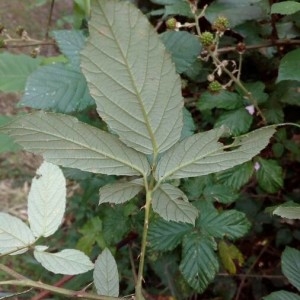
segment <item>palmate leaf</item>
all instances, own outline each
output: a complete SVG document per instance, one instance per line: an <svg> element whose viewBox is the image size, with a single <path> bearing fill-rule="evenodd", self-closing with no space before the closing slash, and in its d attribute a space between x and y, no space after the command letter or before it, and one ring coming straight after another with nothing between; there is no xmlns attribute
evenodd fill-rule
<svg viewBox="0 0 300 300"><path fill-rule="evenodd" d="M254 131L239 137L236 137L233 143L228 147L217 141L224 134L225 129L221 128L199 133L187 138L170 149L164 155L159 162L155 174L157 180L162 181L168 178L169 179L200 176L228 169L245 162L249 160L260 152L268 143L275 131L274 127L269 126Z"/></svg>
<svg viewBox="0 0 300 300"><path fill-rule="evenodd" d="M120 175L146 175L149 171L149 164L146 157L142 154L125 146L118 138L106 132L78 121L76 118L59 114L40 112L25 115L15 119L13 122L1 128L0 132L5 133L13 137L16 142L23 146L26 150L43 155L46 160L52 163L66 167L77 168L82 170L96 173Z"/></svg>
<svg viewBox="0 0 300 300"><path fill-rule="evenodd" d="M100 196L99 204L105 203L109 203L120 204L128 201L138 194L143 188L143 181L139 179L127 182L119 182L111 184L105 185L104 187L100 188L99 192Z"/></svg>
<svg viewBox="0 0 300 300"><path fill-rule="evenodd" d="M170 184L161 184L157 190L153 194L152 206L153 210L157 213L163 218L168 221L184 222L194 224L195 220L198 215L198 209L192 205L188 200L185 194L181 190Z"/></svg>
<svg viewBox="0 0 300 300"><path fill-rule="evenodd" d="M185 236L183 243L183 256L182 260L180 264L180 269L184 277L191 287L201 293L206 289L208 285L214 278L219 268L218 258L215 253L216 248L216 244L213 238L202 235L196 232L191 232L190 234Z"/></svg>
<svg viewBox="0 0 300 300"><path fill-rule="evenodd" d="M33 178L31 188L28 197L28 217L31 230L36 237L44 236L45 237L52 235L58 228L61 224L64 215L66 202L66 181L61 170L56 166L50 163L44 162L36 172L37 176Z"/></svg>
<svg viewBox="0 0 300 300"><path fill-rule="evenodd" d="M144 15L133 5L127 1L107 0L98 0L93 2L92 17L89 23L89 30L90 36L86 46L82 52L82 70L86 77L91 94L95 99L98 113L106 122L113 132L119 135L120 139L129 146L146 154L150 154L165 151L179 140L182 128L182 111L183 103L181 95L180 79L175 71L175 67L161 40Z"/></svg>
<svg viewBox="0 0 300 300"><path fill-rule="evenodd" d="M97 294L107 296L118 297L119 293L119 276L116 262L110 251L106 247L98 257L95 263L95 266L93 274L94 281L95 287L96 285Z"/></svg>

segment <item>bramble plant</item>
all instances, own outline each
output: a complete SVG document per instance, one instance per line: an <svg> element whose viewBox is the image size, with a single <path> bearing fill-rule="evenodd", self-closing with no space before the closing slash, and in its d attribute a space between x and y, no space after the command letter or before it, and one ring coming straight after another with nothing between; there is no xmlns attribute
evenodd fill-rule
<svg viewBox="0 0 300 300"><path fill-rule="evenodd" d="M241 266L244 260L241 251L231 242L246 235L251 225L245 213L232 208L220 209L213 203L231 204L239 197L229 189L238 190L249 180L256 166L262 188L272 193L284 184L281 180L266 182L268 168L280 175L282 171L275 162L258 157L251 161L256 156L267 146L278 125L270 125L248 132L255 116L263 126L271 122L259 106L264 97L264 86L258 83L244 84L241 80L241 66L244 49L240 44L238 63L233 59L221 59L219 54L220 40L231 25L226 16L217 17L212 25L213 32L200 30L199 21L207 12L207 6L198 11L197 1L183 2L189 9L188 16L194 19L194 23L181 23L172 16L166 20L166 26L170 30L159 36L143 13L135 6L127 1L109 0L94 0L91 6L91 19L88 26L88 38L80 31L55 31L53 35L61 51L67 58L69 62L58 62L39 67L27 80L25 93L20 104L39 109L50 110L54 112L40 111L22 115L0 129L26 150L43 156L44 161L33 180L28 200L28 226L20 220L5 213L0 213L0 252L2 256L20 254L32 249L36 260L52 273L73 275L93 270L93 280L97 294L83 290L73 291L22 278L2 265L1 269L17 279L0 282L0 284L27 286L44 289L74 298L99 299L115 299L120 297L117 264L104 240L97 242L102 251L94 263L83 252L73 249L67 249L54 253L47 251L48 247L37 243L41 237L47 238L56 232L62 222L65 211L66 199L65 177L58 166L99 174L121 176L120 180L102 186L99 191L99 204L122 205L141 194L144 199L138 206L144 213L138 269L135 280L135 300L145 299L147 293L143 287L146 259L152 260L157 250L163 252L174 250L178 245L182 245L182 253L179 259L179 269L183 278L194 291L203 293L216 276L220 268L219 257L226 270L232 274L236 274L236 263ZM215 108L228 110L216 123L213 129L193 134L194 128L189 113L185 110L181 90L183 84L178 73L187 72L199 55L204 64L211 60L213 67L207 75L209 92L204 92L198 105L200 112ZM85 109L95 103L99 116L106 123L108 130L97 128L66 114ZM186 40L194 47L192 53L183 61L170 45L176 38ZM288 205L276 207L272 213L285 217L291 214L290 210L299 207L294 202ZM231 188L215 183L211 174L215 174ZM234 123L236 115L242 120L237 127ZM295 254L293 249L287 249L284 255ZM279 76L285 78L283 65ZM230 78L226 81L220 77L224 74ZM179 29L195 30L194 34ZM198 187L193 196L193 185ZM41 96L44 101L37 101Z"/></svg>

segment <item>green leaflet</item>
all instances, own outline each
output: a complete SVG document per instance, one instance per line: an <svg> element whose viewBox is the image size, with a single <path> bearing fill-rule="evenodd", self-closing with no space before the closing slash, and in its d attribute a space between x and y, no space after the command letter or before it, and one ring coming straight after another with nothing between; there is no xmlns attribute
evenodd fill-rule
<svg viewBox="0 0 300 300"><path fill-rule="evenodd" d="M94 101L89 94L86 81L84 77L77 67L73 67L65 64L56 63L40 67L32 74L28 78L24 95L21 100L20 104L24 106L29 106L33 108L65 113L83 110L87 107L93 105Z"/></svg>
<svg viewBox="0 0 300 300"><path fill-rule="evenodd" d="M185 237L183 243L183 256L182 260L180 264L180 269L184 277L190 285L196 290L201 293L206 289L208 285L214 278L219 268L219 265L215 250L217 246L213 238L205 236L195 232L193 232Z"/></svg>
<svg viewBox="0 0 300 300"><path fill-rule="evenodd" d="M122 141L129 146L141 152L148 154L163 152L168 149L179 140L182 128L182 111L183 103L181 95L180 82L170 55L165 49L161 40L144 15L133 5L126 1L120 2L115 0L107 1L93 1L92 18L89 24L90 36L86 46L82 52L82 61L81 66L88 83L91 95L95 98L98 112L113 132L117 133Z"/></svg>
<svg viewBox="0 0 300 300"><path fill-rule="evenodd" d="M300 251L296 249L289 247L287 247L284 251L282 255L282 271L292 285L295 286L300 292L300 279L299 275L300 265Z"/></svg>
<svg viewBox="0 0 300 300"><path fill-rule="evenodd" d="M5 92L16 92L23 91L25 87L26 82L29 75L37 69L41 62L41 59L37 58L35 59L29 56L23 54L19 55L12 54L8 53L0 53L0 91Z"/></svg>
<svg viewBox="0 0 300 300"><path fill-rule="evenodd" d="M288 15L298 12L296 11L300 11L300 3L299 3L295 1L285 1L281 3L276 3L272 4L271 9L271 14L277 14Z"/></svg>
<svg viewBox="0 0 300 300"><path fill-rule="evenodd" d="M300 296L294 293L293 293L286 291L277 291L279 292L274 292L267 296L262 299L264 300L300 300Z"/></svg>
<svg viewBox="0 0 300 300"><path fill-rule="evenodd" d="M118 204L123 203L128 201L138 194L143 188L143 181L139 179L127 182L119 182L111 184L106 185L100 189L99 194L100 192L100 197L99 204L106 203L113 203Z"/></svg>
<svg viewBox="0 0 300 300"><path fill-rule="evenodd" d="M219 138L224 134L225 129L221 128L197 134L187 138L173 147L163 155L159 162L155 174L157 180L162 181L167 178L170 179L189 177L195 177L225 170L245 162L249 160L260 152L268 143L275 131L274 127L269 126L235 138L234 143L226 147L222 143L218 142Z"/></svg>
<svg viewBox="0 0 300 300"><path fill-rule="evenodd" d="M289 52L281 59L279 67L277 82L279 82L285 80L293 80L300 81L300 49L297 49L290 52Z"/></svg>
<svg viewBox="0 0 300 300"><path fill-rule="evenodd" d="M194 35L190 33L183 31L167 31L160 35L161 38L165 45L167 49L172 55L172 59L175 64L177 73L182 73L188 70L190 66L194 63L201 52L201 45L199 42L198 38Z"/></svg>
<svg viewBox="0 0 300 300"><path fill-rule="evenodd" d="M153 197L152 206L153 210L166 220L169 221L184 222L188 223L195 224L195 220L198 215L198 209L192 205L188 200L185 194L181 190L170 184L161 184L157 190L153 193Z"/></svg>
<svg viewBox="0 0 300 300"><path fill-rule="evenodd" d="M27 150L36 153L42 154L46 160L55 164L73 168L77 168L86 171L97 173L119 175L146 175L149 171L149 165L146 157L142 154L125 146L118 138L113 135L89 125L78 121L76 118L59 114L40 112L25 115L15 119L13 122L1 128L0 131L9 135Z"/></svg>
<svg viewBox="0 0 300 300"><path fill-rule="evenodd" d="M190 224L184 223L180 223L169 221L169 222L161 218L157 218L152 222L150 223L148 235L148 240L150 247L156 250L167 251L173 250L182 240L185 234L189 233L194 227Z"/></svg>

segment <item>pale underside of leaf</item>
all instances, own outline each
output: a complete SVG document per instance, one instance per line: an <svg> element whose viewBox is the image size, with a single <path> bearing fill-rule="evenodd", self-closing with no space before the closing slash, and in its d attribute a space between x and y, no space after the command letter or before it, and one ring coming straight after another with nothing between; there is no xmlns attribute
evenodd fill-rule
<svg viewBox="0 0 300 300"><path fill-rule="evenodd" d="M143 188L143 184L142 180L139 179L127 182L119 182L111 184L106 185L100 189L99 193L100 197L99 204L106 203L110 203L119 204L124 203L128 201L137 195Z"/></svg>
<svg viewBox="0 0 300 300"><path fill-rule="evenodd" d="M61 224L65 210L66 200L66 182L62 172L58 167L50 163L44 162L37 171L37 176L33 178L31 187L28 198L28 218L30 225L32 231L36 237L44 236L45 237L49 236L55 232Z"/></svg>
<svg viewBox="0 0 300 300"><path fill-rule="evenodd" d="M35 239L33 234L27 225L19 219L6 213L0 212L0 253L2 254L10 252L18 249L23 248L24 249L11 253L14 254L20 254L25 252L29 249L25 246L28 246L34 243Z"/></svg>
<svg viewBox="0 0 300 300"><path fill-rule="evenodd" d="M152 206L153 210L157 213L163 218L168 221L184 222L187 223L195 224L195 220L198 215L198 211L196 207L189 203L187 198L185 194L181 190L170 184L162 184L153 194Z"/></svg>
<svg viewBox="0 0 300 300"><path fill-rule="evenodd" d="M74 275L84 273L94 268L94 264L90 260L84 253L78 250L70 249L65 249L56 253L52 253L36 250L34 252L34 256L37 261L41 263L43 267L52 272L56 274Z"/></svg>
<svg viewBox="0 0 300 300"><path fill-rule="evenodd" d="M93 2L92 17L89 26L90 37L82 53L82 69L87 80L90 91L96 102L98 112L114 132L118 134L121 140L129 146L143 153L148 154L163 152L168 149L179 140L182 128L182 110L183 104L180 85L180 79L175 71L175 67L171 60L171 56L165 49L161 40L144 15L133 5L125 1L121 2L113 0L107 1L99 0Z"/></svg>
<svg viewBox="0 0 300 300"><path fill-rule="evenodd" d="M165 180L166 178L170 179L201 176L228 169L245 162L249 160L266 147L275 130L275 126L269 126L249 133L236 138L232 144L228 146L224 145L217 140L224 134L225 129L221 128L197 134L187 138L167 151L161 159L158 164L155 175L156 179L160 181Z"/></svg>
<svg viewBox="0 0 300 300"><path fill-rule="evenodd" d="M94 127L78 121L76 118L59 114L40 112L35 113L22 116L16 119L11 123L3 127L0 131L9 135L18 143L23 146L25 150L40 154L49 162L67 167L74 168L96 173L120 175L146 175L149 171L149 164L146 157L142 154L132 149L127 147L115 136Z"/></svg>
<svg viewBox="0 0 300 300"><path fill-rule="evenodd" d="M107 296L118 297L119 293L119 276L116 263L114 258L108 249L106 247L98 257L95 263L94 273L93 274L94 282L98 294Z"/></svg>

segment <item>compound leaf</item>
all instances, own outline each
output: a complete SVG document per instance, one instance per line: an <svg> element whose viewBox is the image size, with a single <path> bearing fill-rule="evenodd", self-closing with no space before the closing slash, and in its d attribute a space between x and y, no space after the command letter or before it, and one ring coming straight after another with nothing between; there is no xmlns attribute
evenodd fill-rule
<svg viewBox="0 0 300 300"><path fill-rule="evenodd" d="M191 287L201 293L206 289L208 285L214 278L219 268L218 258L215 253L216 247L215 241L211 238L200 234L196 232L192 232L184 238L183 245L183 256L182 260L180 264L180 269L184 277Z"/></svg>
<svg viewBox="0 0 300 300"><path fill-rule="evenodd" d="M42 236L46 237L52 235L58 228L61 224L65 210L66 200L66 181L61 170L56 166L45 161L36 172L36 177L33 178L31 188L28 197L28 218L32 232L37 238Z"/></svg>
<svg viewBox="0 0 300 300"><path fill-rule="evenodd" d="M108 1L99 0L93 2L92 17L89 23L89 31L90 35L87 44L82 53L82 70L86 77L91 94L95 99L98 113L107 123L111 130L119 135L120 139L129 146L145 154L149 154L166 151L179 140L183 124L182 118L182 111L183 103L181 95L180 79L175 71L175 67L161 40L145 16L133 5L127 1L108 0Z"/></svg>
<svg viewBox="0 0 300 300"><path fill-rule="evenodd" d="M27 55L22 54L18 55L7 53L0 53L0 91L5 92L16 92L23 91L25 87L28 76L37 69L42 59L37 58L33 58Z"/></svg>
<svg viewBox="0 0 300 300"><path fill-rule="evenodd" d="M27 225L19 219L6 213L0 212L0 253L3 254L16 250L19 248L25 248L12 253L10 255L20 254L25 252L29 249L27 247L35 242L35 238L33 234Z"/></svg>
<svg viewBox="0 0 300 300"><path fill-rule="evenodd" d="M94 282L98 294L106 296L118 297L119 293L119 278L117 266L116 262L110 251L106 247L98 257L95 263L95 266L93 274Z"/></svg>
<svg viewBox="0 0 300 300"><path fill-rule="evenodd" d="M198 209L192 205L188 200L185 194L181 190L170 184L162 184L153 194L152 206L153 210L157 213L163 218L168 221L184 222L194 224L195 220L198 215Z"/></svg>
<svg viewBox="0 0 300 300"><path fill-rule="evenodd" d="M78 250L72 249L65 249L59 252L53 253L46 252L41 249L43 248L36 248L34 251L34 256L37 261L42 264L44 268L56 274L74 275L84 273L94 268L94 264L90 261L89 257L82 252Z"/></svg>
<svg viewBox="0 0 300 300"><path fill-rule="evenodd" d="M142 180L132 180L134 181L124 182L119 182L111 184L105 185L104 187L100 188L99 192L100 196L99 204L106 203L111 203L118 204L123 203L128 201L138 194L143 188L143 184Z"/></svg>
<svg viewBox="0 0 300 300"><path fill-rule="evenodd" d="M38 109L51 110L57 112L62 112L67 113L82 110L89 106L93 105L94 101L89 94L86 81L79 69L63 64L58 63L44 66L37 69L34 73L30 75L27 81L24 95L21 100L20 104L24 106L29 106Z"/></svg>
<svg viewBox="0 0 300 300"><path fill-rule="evenodd" d="M185 223L179 223L170 221L166 221L163 219L159 218L150 223L148 238L149 243L151 248L162 251L169 251L174 249L182 240L185 234L186 234L193 228L192 225Z"/></svg>
<svg viewBox="0 0 300 300"><path fill-rule="evenodd" d="M232 144L225 146L217 140L224 134L225 128L216 129L194 135L185 139L167 151L159 161L155 174L156 179L161 181L167 178L172 179L179 178L200 176L228 169L245 162L249 160L260 152L268 143L275 131L274 127L268 127L262 128L236 138Z"/></svg>
<svg viewBox="0 0 300 300"><path fill-rule="evenodd" d="M39 112L25 115L15 119L13 122L1 128L0 132L6 133L14 138L16 142L23 146L26 150L43 155L46 160L52 163L66 167L77 168L86 171L111 175L134 175L147 174L149 171L149 164L146 157L142 154L125 146L118 138L106 132L78 121L76 118L59 114Z"/></svg>
<svg viewBox="0 0 300 300"><path fill-rule="evenodd" d="M300 251L296 249L287 246L282 255L282 271L285 276L286 276L290 283L300 291L300 280L299 276L300 266Z"/></svg>

